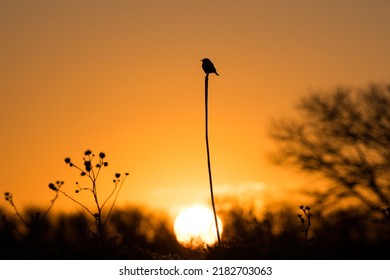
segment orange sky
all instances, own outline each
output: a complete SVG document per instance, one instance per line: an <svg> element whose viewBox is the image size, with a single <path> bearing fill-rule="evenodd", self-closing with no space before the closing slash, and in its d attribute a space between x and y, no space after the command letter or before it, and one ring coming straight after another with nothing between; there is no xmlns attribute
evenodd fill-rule
<svg viewBox="0 0 390 280"><path fill-rule="evenodd" d="M390 3L386 0L362 1L358 0L294 1L132 1L8 1L0 0L0 125L1 129L0 192L11 191L18 205L47 205L53 194L47 187L48 183L59 179L65 181L64 190L74 191L73 182L79 179L76 172L65 165L64 158L68 156L78 162L86 148L97 152L104 151L110 164L100 182L109 188L113 173L129 171L130 175L119 200L122 205L133 203L174 211L188 204L209 203L209 193L204 133L204 76L200 60L209 56L221 76L210 75L210 148L216 194L257 197L260 201L267 193L273 197L283 194L300 184L292 180L291 174L268 163L266 157L271 145L266 133L266 126L272 116L279 116L291 108L310 89L328 89L338 85L362 86L373 81L389 81L390 65ZM60 209L67 205L62 197L56 207Z"/></svg>

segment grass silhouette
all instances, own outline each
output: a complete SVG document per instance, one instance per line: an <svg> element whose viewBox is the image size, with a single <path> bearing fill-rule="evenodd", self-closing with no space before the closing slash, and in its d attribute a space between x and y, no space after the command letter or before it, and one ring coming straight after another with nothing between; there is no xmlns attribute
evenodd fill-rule
<svg viewBox="0 0 390 280"><path fill-rule="evenodd" d="M130 207L114 209L106 229L107 237L104 242L99 242L90 230L93 223L88 212L49 214L43 221L36 216L42 209L26 209L19 212L30 226L26 231L16 230L24 227L23 222L14 214L13 216L0 207L0 259L388 259L388 251L390 247L390 225L385 218L374 220L367 214L355 209L323 215L316 210L316 225L314 229L310 228L310 234L317 238L306 247L302 245L302 227L297 221L296 208L273 206L260 217L244 208L236 207L221 213L224 223L223 247L188 249L178 243L173 232L173 225L168 216L143 208Z"/></svg>
<svg viewBox="0 0 390 280"><path fill-rule="evenodd" d="M209 147L208 128L208 82L209 74L210 73L206 72L205 81L205 135L206 143L207 159L208 169L209 179L210 191L212 207L213 211L216 230L217 236L218 246L219 248L221 246L221 242L217 216L214 198L212 177L211 164Z"/></svg>

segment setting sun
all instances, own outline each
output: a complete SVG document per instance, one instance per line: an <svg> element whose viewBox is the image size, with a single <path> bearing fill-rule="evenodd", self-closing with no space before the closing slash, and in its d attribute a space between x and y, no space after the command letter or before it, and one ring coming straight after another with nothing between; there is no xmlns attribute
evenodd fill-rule
<svg viewBox="0 0 390 280"><path fill-rule="evenodd" d="M184 210L176 217L174 225L174 229L176 236L177 240L182 244L187 247L195 247L214 244L217 240L217 238L214 220L213 212L209 209L203 206L194 206ZM218 220L219 230L221 234L223 226L221 221L218 216Z"/></svg>

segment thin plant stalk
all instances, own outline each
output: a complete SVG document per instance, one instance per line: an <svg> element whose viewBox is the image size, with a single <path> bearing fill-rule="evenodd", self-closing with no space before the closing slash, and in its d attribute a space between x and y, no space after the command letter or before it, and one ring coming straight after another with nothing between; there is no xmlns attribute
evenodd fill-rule
<svg viewBox="0 0 390 280"><path fill-rule="evenodd" d="M13 197L12 193L6 192L5 195L5 200L8 201L13 208L15 213L22 223L27 227L29 226L29 225L19 212L16 206L13 201Z"/></svg>
<svg viewBox="0 0 390 280"><path fill-rule="evenodd" d="M207 73L205 77L205 132L206 144L207 156L208 168L209 180L211 199L212 206L213 210L216 229L218 244L219 248L221 246L219 229L218 222L215 205L214 199L213 188L212 178L211 165L209 148L208 131L208 78L209 74Z"/></svg>
<svg viewBox="0 0 390 280"><path fill-rule="evenodd" d="M91 191L96 207L96 212L92 210L82 203L57 188L52 183L48 186L53 190L59 192L80 206L89 213L93 217L96 224L96 234L100 237L102 241L104 240L105 228L107 222L110 216L119 193L124 181L128 175L127 171L122 178L120 173L115 173L114 188L101 205L99 201L97 183L97 179L99 175L102 168L109 164L105 161L104 162L105 154L104 152L99 153L99 161L97 164L93 164L94 154L89 149L84 153L85 157L83 158L84 164L84 168L82 168L72 162L70 158L65 158L65 163L69 165L70 167L78 169L81 173L80 176L85 176L89 179L91 183L91 187L82 187L76 182L78 188L75 193L78 193L81 191ZM114 201L113 201L105 218L103 220L103 208L108 205L106 204L114 195Z"/></svg>
<svg viewBox="0 0 390 280"><path fill-rule="evenodd" d="M56 192L55 196L51 201L49 206L45 212L42 218L43 219L45 219L48 214L54 205L54 204L58 197L58 192Z"/></svg>
<svg viewBox="0 0 390 280"><path fill-rule="evenodd" d="M304 232L304 242L305 248L308 244L308 241L312 240L308 238L309 232L309 230L312 224L311 223L311 219L312 215L310 212L311 208L308 206L303 206L303 205L299 207L302 211L304 213L304 217L302 214L298 214L298 218L299 218L301 223L303 227L302 231ZM306 220L305 218L306 216Z"/></svg>
<svg viewBox="0 0 390 280"><path fill-rule="evenodd" d="M107 222L111 214L113 208L123 184L126 179L126 177L125 177L118 186L118 182L117 180L115 188L119 188L118 189L116 193L113 201L107 215L105 220L103 224L103 229L104 229ZM107 201L113 194L114 193L113 191L107 199L102 206L102 208Z"/></svg>

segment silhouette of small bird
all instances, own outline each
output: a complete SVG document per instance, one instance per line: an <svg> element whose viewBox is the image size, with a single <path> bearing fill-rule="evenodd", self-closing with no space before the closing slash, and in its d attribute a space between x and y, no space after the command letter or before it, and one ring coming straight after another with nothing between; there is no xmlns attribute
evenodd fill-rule
<svg viewBox="0 0 390 280"><path fill-rule="evenodd" d="M219 74L218 74L216 69L212 62L207 58L205 58L201 60L202 62L202 67L205 73L208 74L214 73L219 76Z"/></svg>

